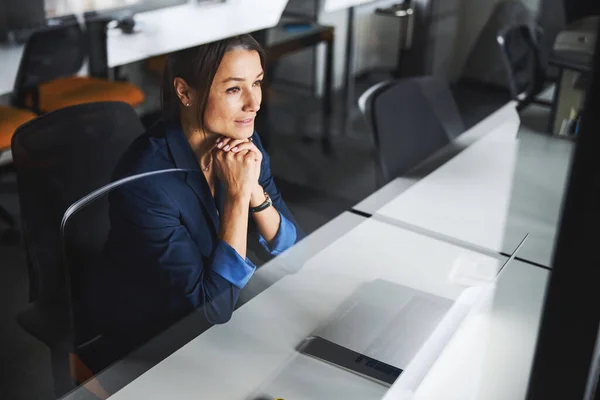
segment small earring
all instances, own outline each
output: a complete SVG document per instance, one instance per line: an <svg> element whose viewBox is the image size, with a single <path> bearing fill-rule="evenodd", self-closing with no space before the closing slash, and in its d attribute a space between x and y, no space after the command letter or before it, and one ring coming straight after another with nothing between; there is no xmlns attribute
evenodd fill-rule
<svg viewBox="0 0 600 400"><path fill-rule="evenodd" d="M190 102L188 102L185 104L187 108L188 107L190 106Z"/></svg>

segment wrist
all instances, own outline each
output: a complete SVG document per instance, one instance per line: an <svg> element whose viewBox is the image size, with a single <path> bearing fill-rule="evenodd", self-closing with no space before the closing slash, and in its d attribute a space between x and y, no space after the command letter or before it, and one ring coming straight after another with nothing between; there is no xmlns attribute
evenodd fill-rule
<svg viewBox="0 0 600 400"><path fill-rule="evenodd" d="M250 199L250 207L256 207L260 205L265 202L266 198L264 193L264 189L259 185L256 185L252 191Z"/></svg>
<svg viewBox="0 0 600 400"><path fill-rule="evenodd" d="M250 201L251 196L251 192L247 191L228 191L227 194L227 199L232 202L236 203L239 202L243 203L247 205Z"/></svg>

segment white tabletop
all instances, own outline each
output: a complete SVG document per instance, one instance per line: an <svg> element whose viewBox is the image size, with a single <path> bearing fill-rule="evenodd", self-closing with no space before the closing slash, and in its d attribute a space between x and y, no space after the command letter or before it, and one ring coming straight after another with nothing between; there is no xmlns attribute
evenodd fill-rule
<svg viewBox="0 0 600 400"><path fill-rule="evenodd" d="M23 51L23 46L12 46L0 44L0 95L12 92Z"/></svg>
<svg viewBox="0 0 600 400"><path fill-rule="evenodd" d="M514 121L506 120L458 155L430 174L416 183L403 193L379 209L376 215L406 224L429 233L444 236L449 240L468 243L485 250L500 251L506 248L515 249L527 232L522 232L514 237L509 238L509 243L505 242L505 229L510 200L518 142L515 138L517 131Z"/></svg>
<svg viewBox="0 0 600 400"><path fill-rule="evenodd" d="M288 0L229 0L223 3L209 4L200 4L193 1L187 4L138 13L134 17L137 26L135 34L124 34L119 30L113 30L109 32L107 44L108 64L110 68L143 60L153 56L160 55L238 35L272 27L277 24ZM22 45L0 47L0 95L12 91L23 49Z"/></svg>
<svg viewBox="0 0 600 400"><path fill-rule="evenodd" d="M388 221L394 221L403 226L456 242L468 243L480 251L489 251L511 254L527 233L531 234L518 254L521 258L547 266L550 262L573 143L533 132L525 128L518 130L518 115L508 105L460 137L461 147L469 146L444 165L436 163L437 154L415 170L411 175L397 179L357 205L355 209ZM457 152L455 144L439 153ZM517 129L520 134L514 140Z"/></svg>
<svg viewBox="0 0 600 400"><path fill-rule="evenodd" d="M560 139L547 135L533 132L521 131L519 135L519 143L505 234L505 243L509 243L508 238L519 235L526 230L530 235L518 253L518 257L530 261L546 266L550 266L560 217L560 213L573 151L575 143L569 140Z"/></svg>
<svg viewBox="0 0 600 400"><path fill-rule="evenodd" d="M369 3L371 3L375 0L325 0L323 6L324 11L328 12L332 12L336 11L343 10L353 7L358 6Z"/></svg>
<svg viewBox="0 0 600 400"><path fill-rule="evenodd" d="M303 338L312 333L327 320L338 305L362 283L379 278L455 300L467 286L455 273L458 265L463 272L477 270L483 276L492 277L502 263L498 258L488 257L445 242L426 237L385 223L346 213L330 223L341 227L356 226L307 260L296 274L285 277L237 310L227 324L213 327L198 337L114 395L111 399L143 398L148 399L179 398L243 399L265 387L277 388L278 393L271 393L273 397L300 399L329 398L360 399L380 399L385 393L385 388L326 364L301 356L294 350ZM259 272L268 274L274 270L296 266L295 255L306 258L306 251L321 246L319 235L311 235L291 251L267 264Z"/></svg>
<svg viewBox="0 0 600 400"><path fill-rule="evenodd" d="M507 130L518 130L520 122L515 108L517 103L513 101L511 101L461 135L450 144L434 154L425 160L419 165L402 177L395 179L357 204L353 209L369 214L374 214L382 207L396 198L417 182L426 177L438 168L479 140L486 136L500 126L505 124Z"/></svg>

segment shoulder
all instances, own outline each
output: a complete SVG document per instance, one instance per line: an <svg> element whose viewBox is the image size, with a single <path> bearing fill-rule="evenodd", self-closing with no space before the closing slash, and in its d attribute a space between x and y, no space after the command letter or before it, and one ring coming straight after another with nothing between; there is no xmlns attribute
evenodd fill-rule
<svg viewBox="0 0 600 400"><path fill-rule="evenodd" d="M134 140L122 155L113 174L113 179L117 179L136 174L162 169L174 167L174 163L169 154L165 133L165 127L163 123L158 123L151 127L143 134Z"/></svg>

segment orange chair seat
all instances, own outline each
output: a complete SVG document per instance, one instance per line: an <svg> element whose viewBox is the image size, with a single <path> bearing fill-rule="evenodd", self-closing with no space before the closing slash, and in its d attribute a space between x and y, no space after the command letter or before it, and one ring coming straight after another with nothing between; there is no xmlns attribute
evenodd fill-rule
<svg viewBox="0 0 600 400"><path fill-rule="evenodd" d="M39 90L39 109L43 112L48 112L69 106L92 102L111 101L120 101L125 102L134 107L142 103L145 97L142 91L136 86L127 82L105 80L105 79L86 77L68 77L57 79L40 85Z"/></svg>
<svg viewBox="0 0 600 400"><path fill-rule="evenodd" d="M0 151L9 149L11 146L11 140L14 133L19 126L37 117L35 116L37 115L29 111L5 106L0 106Z"/></svg>

